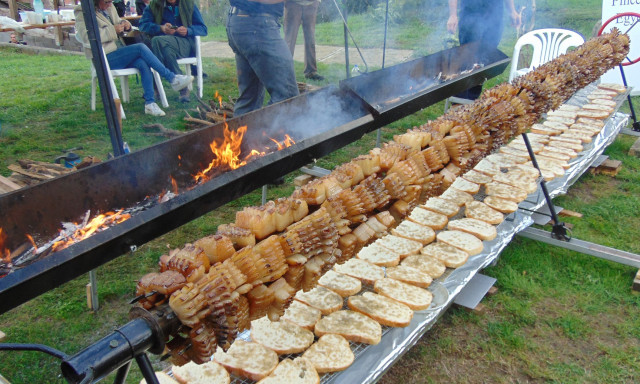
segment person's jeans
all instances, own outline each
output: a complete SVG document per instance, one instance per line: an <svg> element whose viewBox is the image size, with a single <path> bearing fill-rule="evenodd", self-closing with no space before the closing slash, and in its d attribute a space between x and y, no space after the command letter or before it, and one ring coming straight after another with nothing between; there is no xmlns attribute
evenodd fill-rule
<svg viewBox="0 0 640 384"><path fill-rule="evenodd" d="M146 45L139 43L119 48L106 55L110 68L113 69L135 68L139 70L143 89L143 96L145 100L145 104L149 104L155 102L154 96L153 77L150 68L154 68L160 75L171 83L176 75L165 67Z"/></svg>
<svg viewBox="0 0 640 384"><path fill-rule="evenodd" d="M269 105L298 95L299 93L295 76L293 61L290 51L280 34L280 26L275 17L264 15L234 15L229 16L227 27L227 32L229 44L235 54L239 93L239 97L235 104L234 116L238 116L263 107L265 86L270 95Z"/></svg>
<svg viewBox="0 0 640 384"><path fill-rule="evenodd" d="M290 1L285 3L284 22L284 38L289 48L292 55L294 54L295 46L300 25L302 25L304 39L305 59L304 75L312 75L317 73L317 67L315 43L315 29L318 5L317 1L309 5L301 5Z"/></svg>

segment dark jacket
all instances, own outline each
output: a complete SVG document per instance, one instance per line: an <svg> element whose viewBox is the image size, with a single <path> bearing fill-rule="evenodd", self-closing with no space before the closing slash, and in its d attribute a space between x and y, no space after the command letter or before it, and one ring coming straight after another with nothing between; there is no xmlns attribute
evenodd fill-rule
<svg viewBox="0 0 640 384"><path fill-rule="evenodd" d="M171 7L163 0L152 0L149 5L145 9L139 22L139 29L143 32L151 36L155 36L164 35L160 26L169 23L176 26L186 26L188 31L186 37L201 36L207 35L208 31L201 14L192 0L178 0L177 7Z"/></svg>

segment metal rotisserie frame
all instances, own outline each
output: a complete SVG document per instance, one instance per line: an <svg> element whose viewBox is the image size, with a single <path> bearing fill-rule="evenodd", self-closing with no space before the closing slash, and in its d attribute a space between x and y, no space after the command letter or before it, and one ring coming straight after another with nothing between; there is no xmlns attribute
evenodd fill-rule
<svg viewBox="0 0 640 384"><path fill-rule="evenodd" d="M344 81L340 87L329 86L227 121L231 131L246 125L248 129L243 141L243 150L273 147L272 139L281 140L284 134L290 135L296 142L293 146L259 157L241 168L218 175L207 182L193 187L193 175L207 166L214 157L209 146L214 139L222 137L225 123L194 131L162 143L37 185L0 196L1 227L6 235L6 246L11 250L26 242L26 234L45 241L56 236L62 222L77 222L88 210L93 214L136 206L146 198L171 189L171 177L178 183L180 193L172 199L132 215L130 219L22 267L0 279L0 314L5 312L39 295L130 251L131 247L143 244L255 189L357 140L366 133L408 115L501 73L509 62L505 55L498 51L487 53L484 66L446 81L441 81L420 89L410 90L400 80L422 84L440 74L453 75L478 62L477 50L472 47L458 47Z"/></svg>

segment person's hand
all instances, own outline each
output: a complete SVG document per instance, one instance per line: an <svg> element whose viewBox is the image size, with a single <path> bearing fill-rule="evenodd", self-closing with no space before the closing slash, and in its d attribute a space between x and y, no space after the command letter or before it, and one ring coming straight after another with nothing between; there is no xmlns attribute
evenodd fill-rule
<svg viewBox="0 0 640 384"><path fill-rule="evenodd" d="M125 29L125 25L122 23L118 23L120 24L114 25L115 30L117 34L121 34L123 33Z"/></svg>
<svg viewBox="0 0 640 384"><path fill-rule="evenodd" d="M177 34L184 37L185 36L187 36L188 30L185 26L179 26L175 31Z"/></svg>
<svg viewBox="0 0 640 384"><path fill-rule="evenodd" d="M458 18L456 14L452 14L448 19L447 24L447 31L450 33L454 34L457 32L458 26Z"/></svg>
<svg viewBox="0 0 640 384"><path fill-rule="evenodd" d="M128 20L122 19L120 23L120 24L124 26L124 31L130 31L132 27L131 23Z"/></svg>
<svg viewBox="0 0 640 384"><path fill-rule="evenodd" d="M161 26L161 31L165 34L169 35L173 35L176 31L177 30L173 29L171 24L169 23L165 23L165 24Z"/></svg>

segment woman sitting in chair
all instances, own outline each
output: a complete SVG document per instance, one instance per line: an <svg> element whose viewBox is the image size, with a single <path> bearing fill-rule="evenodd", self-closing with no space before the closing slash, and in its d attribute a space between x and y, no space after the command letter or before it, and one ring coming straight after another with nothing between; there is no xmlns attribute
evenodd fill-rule
<svg viewBox="0 0 640 384"><path fill-rule="evenodd" d="M102 46L111 69L136 68L140 73L141 80L145 102L145 113L155 116L164 116L165 114L156 103L154 97L153 77L150 68L154 69L164 78L170 82L173 89L179 91L189 86L193 80L193 76L176 74L165 67L145 44L140 43L126 46L122 38L123 33L131 30L131 24L126 20L120 18L112 4L112 0L93 0L96 12L96 18ZM92 58L87 31L84 20L84 14L79 4L74 10L76 21L76 32L85 47L85 52L88 58Z"/></svg>

